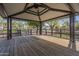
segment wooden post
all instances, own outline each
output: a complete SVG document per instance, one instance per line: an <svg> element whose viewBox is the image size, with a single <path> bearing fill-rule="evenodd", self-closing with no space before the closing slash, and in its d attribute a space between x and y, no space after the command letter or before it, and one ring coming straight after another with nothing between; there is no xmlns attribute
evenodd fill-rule
<svg viewBox="0 0 79 59"><path fill-rule="evenodd" d="M36 35L38 35L38 26L36 30Z"/></svg>
<svg viewBox="0 0 79 59"><path fill-rule="evenodd" d="M12 19L11 18L7 18L7 40L13 39L12 38Z"/></svg>
<svg viewBox="0 0 79 59"><path fill-rule="evenodd" d="M47 29L45 29L45 33L47 36Z"/></svg>
<svg viewBox="0 0 79 59"><path fill-rule="evenodd" d="M10 30L10 39L12 39L12 19L10 17L9 22L10 20L10 26L9 24Z"/></svg>
<svg viewBox="0 0 79 59"><path fill-rule="evenodd" d="M32 36L32 29L30 29L31 34Z"/></svg>
<svg viewBox="0 0 79 59"><path fill-rule="evenodd" d="M51 25L51 36L53 36L53 27Z"/></svg>
<svg viewBox="0 0 79 59"><path fill-rule="evenodd" d="M40 20L39 24L40 22L40 25L39 28L40 26L39 30L39 34L42 35L42 22Z"/></svg>
<svg viewBox="0 0 79 59"><path fill-rule="evenodd" d="M28 30L28 36L29 34L29 28Z"/></svg>
<svg viewBox="0 0 79 59"><path fill-rule="evenodd" d="M75 39L75 28L74 27L75 23L74 25L75 19L75 14L73 12L70 16L70 38L69 47L73 49L74 50L76 50L76 46Z"/></svg>
<svg viewBox="0 0 79 59"><path fill-rule="evenodd" d="M32 35L32 29L30 29L30 35Z"/></svg>
<svg viewBox="0 0 79 59"><path fill-rule="evenodd" d="M41 18L39 12L39 8L37 8L38 15L39 23L39 34L42 35L42 23Z"/></svg>
<svg viewBox="0 0 79 59"><path fill-rule="evenodd" d="M62 36L62 31L60 27L60 39Z"/></svg>
<svg viewBox="0 0 79 59"><path fill-rule="evenodd" d="M10 38L9 33L9 18L7 18L7 40L11 39Z"/></svg>

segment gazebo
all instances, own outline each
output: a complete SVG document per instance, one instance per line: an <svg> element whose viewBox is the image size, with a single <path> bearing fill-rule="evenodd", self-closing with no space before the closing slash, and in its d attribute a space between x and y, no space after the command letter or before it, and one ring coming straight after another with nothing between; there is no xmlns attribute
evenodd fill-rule
<svg viewBox="0 0 79 59"><path fill-rule="evenodd" d="M75 43L75 37L74 39L75 33L75 25L74 27L75 23L74 25L75 19L76 12L77 13L79 13L79 7L78 9L79 4L75 3L1 3L0 6L0 14L2 17L7 19L7 40L13 39L12 38L12 20L14 19L18 19L18 21L21 20L36 21L40 23L40 25L39 29L40 27L39 32L41 36L42 34L42 22L48 21L49 20L58 18L63 17L69 15L70 19L70 42L74 43L72 45L72 47Z"/></svg>

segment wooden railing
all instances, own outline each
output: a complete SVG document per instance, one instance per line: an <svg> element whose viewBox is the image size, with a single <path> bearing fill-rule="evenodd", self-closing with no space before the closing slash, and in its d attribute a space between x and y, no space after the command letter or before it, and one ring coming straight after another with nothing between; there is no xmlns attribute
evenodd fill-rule
<svg viewBox="0 0 79 59"><path fill-rule="evenodd" d="M69 30L59 29L54 29L53 32L51 30L43 29L42 30L42 35L55 36L56 37L69 39L70 37L70 31ZM39 30L30 29L32 30L20 31L22 30L17 30L17 32L13 33L12 34L13 37L18 36L20 36L24 34L27 35L39 35ZM75 30L75 38L78 39L79 39L79 30ZM1 37L7 37L7 33L2 33L1 31L0 36Z"/></svg>
<svg viewBox="0 0 79 59"><path fill-rule="evenodd" d="M69 39L70 37L70 30L64 29L54 29L53 31L53 35L51 31L52 30L43 29L42 31L42 35L46 35L58 37L60 38L64 38ZM34 30L34 32L31 28L31 30L28 30L27 33L29 35L39 35L39 30ZM78 39L79 39L79 30L75 30L75 38Z"/></svg>
<svg viewBox="0 0 79 59"><path fill-rule="evenodd" d="M64 30L60 29L62 30L58 29L54 29L53 32L51 30L43 29L42 31L42 35L47 35L54 36L62 38L69 38L69 36L70 34L69 35L70 31L68 30ZM28 30L25 32L29 35L39 35L39 30L34 30L30 29L32 30ZM65 36L67 37L64 37Z"/></svg>

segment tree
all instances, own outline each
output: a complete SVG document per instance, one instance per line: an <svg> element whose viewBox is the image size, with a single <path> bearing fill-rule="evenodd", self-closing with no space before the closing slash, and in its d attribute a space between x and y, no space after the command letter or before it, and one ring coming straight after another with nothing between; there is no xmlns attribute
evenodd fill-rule
<svg viewBox="0 0 79 59"><path fill-rule="evenodd" d="M64 20L61 21L63 21L62 28L63 29L68 29L70 24L68 19Z"/></svg>
<svg viewBox="0 0 79 59"><path fill-rule="evenodd" d="M39 22L35 21L29 21L27 22L28 26L34 27L32 28L39 26Z"/></svg>
<svg viewBox="0 0 79 59"><path fill-rule="evenodd" d="M38 33L38 29L40 25L39 26L39 22L35 21L28 21L27 24L28 24L28 28L31 30L35 28L37 28L36 33Z"/></svg>
<svg viewBox="0 0 79 59"><path fill-rule="evenodd" d="M23 26L22 21L13 21L12 24L15 29L23 29Z"/></svg>
<svg viewBox="0 0 79 59"><path fill-rule="evenodd" d="M75 28L79 30L79 22L76 22L75 24Z"/></svg>
<svg viewBox="0 0 79 59"><path fill-rule="evenodd" d="M58 20L51 20L47 22L49 24L51 31L51 35L53 35L53 30L58 28L59 26Z"/></svg>

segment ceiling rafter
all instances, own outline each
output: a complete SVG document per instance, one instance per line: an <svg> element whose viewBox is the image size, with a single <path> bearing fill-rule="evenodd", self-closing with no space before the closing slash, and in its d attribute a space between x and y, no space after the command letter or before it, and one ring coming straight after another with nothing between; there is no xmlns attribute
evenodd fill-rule
<svg viewBox="0 0 79 59"><path fill-rule="evenodd" d="M70 3L66 3L66 4L70 10L70 11L75 13L75 10Z"/></svg>
<svg viewBox="0 0 79 59"><path fill-rule="evenodd" d="M0 3L2 10L6 17L7 15L8 17L8 14L3 4L1 3Z"/></svg>
<svg viewBox="0 0 79 59"><path fill-rule="evenodd" d="M36 20L24 19L23 18L11 17L12 19L17 20L29 21L36 21ZM6 16L5 18L7 18ZM38 22L38 21L37 20L37 22Z"/></svg>
<svg viewBox="0 0 79 59"><path fill-rule="evenodd" d="M26 3L23 10L25 10L27 7L29 3Z"/></svg>
<svg viewBox="0 0 79 59"><path fill-rule="evenodd" d="M34 5L33 5L29 7L28 7L25 9L23 10L25 11L34 7Z"/></svg>
<svg viewBox="0 0 79 59"><path fill-rule="evenodd" d="M52 8L47 5L43 3L42 2L40 6L39 4L39 6L48 8L49 10L54 11L62 12L66 13L70 13L72 11L70 11L59 9Z"/></svg>
<svg viewBox="0 0 79 59"><path fill-rule="evenodd" d="M21 11L16 13L9 16L7 17L10 17L18 15L24 13L28 13L34 15L38 16L37 15L37 12L35 12L31 10L28 9L34 8L34 5L31 6L27 8L28 4L27 2L24 8L25 9ZM39 12L39 15L42 15L43 14L47 11L44 10L48 9L46 8L41 11L42 12L43 12L42 14ZM43 11L45 11L44 13ZM39 6L39 5L38 4L38 6ZM29 11L31 12L28 12Z"/></svg>
<svg viewBox="0 0 79 59"><path fill-rule="evenodd" d="M25 13L25 11L31 8L33 8L33 5L29 7L24 10L21 11L14 14L7 16L10 17L15 16L20 14Z"/></svg>
<svg viewBox="0 0 79 59"><path fill-rule="evenodd" d="M42 3L37 5L40 7L47 8L50 10L55 11L56 11L69 13L70 11L63 10L51 8L48 6ZM35 6L33 5L27 8L25 8L25 10L19 12L12 15L9 16L15 16L19 14L23 13L29 9L33 8ZM26 5L28 5L27 3ZM43 9L43 11L44 11L44 10Z"/></svg>
<svg viewBox="0 0 79 59"><path fill-rule="evenodd" d="M35 11L33 11L29 9L30 10L26 10L26 11L30 11L34 13L38 13Z"/></svg>
<svg viewBox="0 0 79 59"><path fill-rule="evenodd" d="M48 8L44 8L43 6L44 9L40 11L39 12L40 17L42 15L46 12L47 12ZM30 10L26 10L29 11L30 11L36 14L37 17L37 12ZM42 7L40 6L39 5L38 3L38 6L39 7Z"/></svg>
<svg viewBox="0 0 79 59"><path fill-rule="evenodd" d="M44 8L43 10L38 13L41 13L47 9L48 8Z"/></svg>
<svg viewBox="0 0 79 59"><path fill-rule="evenodd" d="M24 12L37 16L37 14L33 12L32 12L29 10Z"/></svg>
<svg viewBox="0 0 79 59"><path fill-rule="evenodd" d="M63 17L70 15L71 14L66 14L64 15L53 18L48 19L43 21L44 22L55 19Z"/></svg>
<svg viewBox="0 0 79 59"><path fill-rule="evenodd" d="M41 7L46 8L42 10L41 13L39 11L39 15L42 15L48 11L52 10L50 11L55 11L59 12L68 13L69 14L70 13L74 10L72 6L70 6L72 5L68 3L67 5L69 8L69 9L73 10L71 11L70 11L59 9L52 8L47 5L43 3L39 3L38 6ZM10 15L11 17L14 16L24 13L27 13L38 16L37 13L38 12L31 11L30 13L29 9L34 8L34 4L29 7L25 7L29 5L27 2L24 8L25 9L21 11L14 14ZM56 17L54 18L58 18L60 17ZM46 10L47 8L48 10ZM53 17L52 19L54 19ZM8 17L9 17L9 16L8 15ZM47 21L47 20L46 19L46 21Z"/></svg>
<svg viewBox="0 0 79 59"><path fill-rule="evenodd" d="M26 10L31 12L37 14L37 12L30 10Z"/></svg>
<svg viewBox="0 0 79 59"><path fill-rule="evenodd" d="M7 16L10 17L15 16L21 14L25 12L24 10L19 12L18 12L14 14Z"/></svg>
<svg viewBox="0 0 79 59"><path fill-rule="evenodd" d="M39 20L40 22L41 20L39 10L39 9L38 7L37 12Z"/></svg>
<svg viewBox="0 0 79 59"><path fill-rule="evenodd" d="M39 14L42 15L50 10L48 9Z"/></svg>

